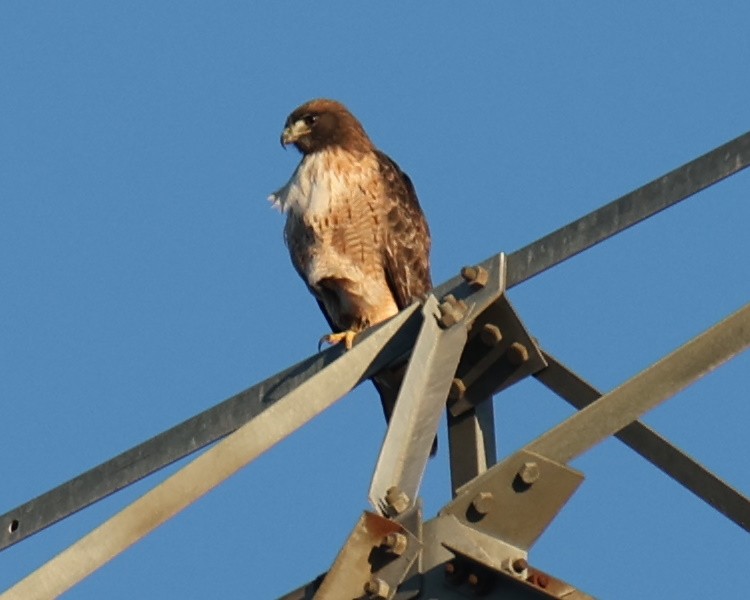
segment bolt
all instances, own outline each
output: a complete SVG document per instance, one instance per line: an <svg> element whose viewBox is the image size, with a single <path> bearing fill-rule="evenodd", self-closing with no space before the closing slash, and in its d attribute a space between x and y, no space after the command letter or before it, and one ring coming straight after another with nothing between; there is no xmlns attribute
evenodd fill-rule
<svg viewBox="0 0 750 600"><path fill-rule="evenodd" d="M439 322L444 328L451 327L461 320L465 314L468 307L465 302L456 299L452 294L448 294L443 298L443 302L439 306L440 315Z"/></svg>
<svg viewBox="0 0 750 600"><path fill-rule="evenodd" d="M490 323L485 323L480 333L480 340L486 345L491 347L496 345L503 339L502 333L497 325Z"/></svg>
<svg viewBox="0 0 750 600"><path fill-rule="evenodd" d="M384 537L381 545L385 547L389 552L397 556L403 555L408 545L408 538L403 533L397 532L393 532L388 534Z"/></svg>
<svg viewBox="0 0 750 600"><path fill-rule="evenodd" d="M459 400L463 398L467 389L465 383L459 378L454 378L451 384L448 397L452 400Z"/></svg>
<svg viewBox="0 0 750 600"><path fill-rule="evenodd" d="M372 600L387 600L390 593L390 586L385 580L373 576L369 581L364 584L364 591Z"/></svg>
<svg viewBox="0 0 750 600"><path fill-rule="evenodd" d="M466 266L461 269L461 275L468 284L481 287L486 286L488 279L488 274L487 270L480 266Z"/></svg>
<svg viewBox="0 0 750 600"><path fill-rule="evenodd" d="M481 515L485 515L489 513L493 506L494 502L494 498L491 492L483 491L476 494L471 503L474 510Z"/></svg>
<svg viewBox="0 0 750 600"><path fill-rule="evenodd" d="M526 347L522 344L518 342L515 342L507 349L506 354L507 358L512 365L518 367L529 360L529 353Z"/></svg>
<svg viewBox="0 0 750 600"><path fill-rule="evenodd" d="M452 560L444 564L444 574L447 581L454 585L460 585L464 580L466 576L466 565L455 560Z"/></svg>
<svg viewBox="0 0 750 600"><path fill-rule="evenodd" d="M446 302L439 305L440 315L439 322L443 327L448 328L459 322L462 316L460 312L455 309L453 305Z"/></svg>
<svg viewBox="0 0 750 600"><path fill-rule="evenodd" d="M523 558L517 558L512 563L512 567L515 572L519 574L523 573L528 567L528 562Z"/></svg>
<svg viewBox="0 0 750 600"><path fill-rule="evenodd" d="M446 580L454 585L461 585L464 576L463 569L452 560L452 561L445 563L445 566L443 566L443 572Z"/></svg>
<svg viewBox="0 0 750 600"><path fill-rule="evenodd" d="M539 479L540 475L540 471L537 463L529 461L523 464L517 473L523 483L530 485L534 483Z"/></svg>
<svg viewBox="0 0 750 600"><path fill-rule="evenodd" d="M385 500L390 512L396 515L403 513L409 506L410 502L409 497L395 486L387 489Z"/></svg>
<svg viewBox="0 0 750 600"><path fill-rule="evenodd" d="M470 573L467 580L469 584L469 585L474 587L478 585L479 583L479 576L475 573Z"/></svg>
<svg viewBox="0 0 750 600"><path fill-rule="evenodd" d="M549 583L549 579L547 575L540 573L538 573L536 577L536 581L538 586L541 588L545 588L547 587Z"/></svg>

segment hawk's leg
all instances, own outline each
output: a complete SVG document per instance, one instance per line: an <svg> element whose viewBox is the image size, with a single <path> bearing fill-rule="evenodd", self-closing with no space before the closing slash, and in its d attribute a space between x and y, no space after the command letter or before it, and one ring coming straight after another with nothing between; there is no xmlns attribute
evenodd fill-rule
<svg viewBox="0 0 750 600"><path fill-rule="evenodd" d="M338 333L332 333L324 336L319 340L318 347L319 351L324 342L333 345L339 344L343 341L346 349L349 350L353 347L354 340L357 332L353 330L348 330Z"/></svg>

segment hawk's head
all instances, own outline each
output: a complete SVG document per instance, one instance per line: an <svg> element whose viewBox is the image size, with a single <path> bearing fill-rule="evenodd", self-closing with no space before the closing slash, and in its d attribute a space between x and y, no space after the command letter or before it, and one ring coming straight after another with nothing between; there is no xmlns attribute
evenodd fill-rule
<svg viewBox="0 0 750 600"><path fill-rule="evenodd" d="M302 153L306 155L330 148L337 147L356 152L366 152L372 150L372 144L359 121L352 115L344 105L336 101L327 99L316 99L303 104L292 112L287 119L281 137L282 147L292 143Z"/></svg>

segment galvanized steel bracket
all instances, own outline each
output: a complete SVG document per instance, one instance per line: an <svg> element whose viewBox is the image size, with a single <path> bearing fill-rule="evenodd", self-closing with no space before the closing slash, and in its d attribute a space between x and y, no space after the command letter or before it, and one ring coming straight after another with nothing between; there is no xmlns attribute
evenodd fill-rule
<svg viewBox="0 0 750 600"><path fill-rule="evenodd" d="M583 474L565 465L558 464L538 454L521 450L474 479L458 490L457 497L444 507L439 515L453 515L461 523L525 551L531 547L579 486L583 479Z"/></svg>
<svg viewBox="0 0 750 600"><path fill-rule="evenodd" d="M547 366L541 350L526 328L514 309L506 295L502 294L479 314L473 323L469 332L469 340L456 372L456 377L451 387L448 406L452 416L458 416L500 391L537 372Z"/></svg>
<svg viewBox="0 0 750 600"><path fill-rule="evenodd" d="M396 597L399 584L410 574L422 547L421 541L406 527L398 522L370 512L364 512L319 588L314 596L314 600L332 600L368 598L375 600L390 600Z"/></svg>

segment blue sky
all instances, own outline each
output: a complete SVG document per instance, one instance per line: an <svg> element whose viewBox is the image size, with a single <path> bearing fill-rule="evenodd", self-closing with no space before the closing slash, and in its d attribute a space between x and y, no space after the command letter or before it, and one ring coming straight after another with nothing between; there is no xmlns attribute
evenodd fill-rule
<svg viewBox="0 0 750 600"><path fill-rule="evenodd" d="M44 3L6 1L0 7L0 399L5 422L0 442L0 513L13 507L313 353L326 322L292 269L281 237L283 221L265 199L290 176L299 156L278 146L278 135L288 112L307 99L322 96L343 100L360 119L377 145L394 158L414 181L433 233L433 273L436 283L500 250L511 251L745 132L750 122L748 3L612 2L430 4L429 9L397 4L185 2L127 4L110 2ZM326 570L363 509L384 426L374 390L366 385L69 592L67 598L274 598ZM750 174L744 172L511 291L510 298L540 344L602 390L609 390L749 301L747 270ZM734 597L750 553L748 535L616 441L607 441L572 463L587 479L529 555L531 563L601 598ZM745 354L646 416L644 420L744 492L750 493L747 386L750 358ZM23 577L164 478L163 472L0 554L0 591ZM495 398L501 455L507 454L572 413L570 408L533 380ZM450 497L444 443L422 486L429 517Z"/></svg>

